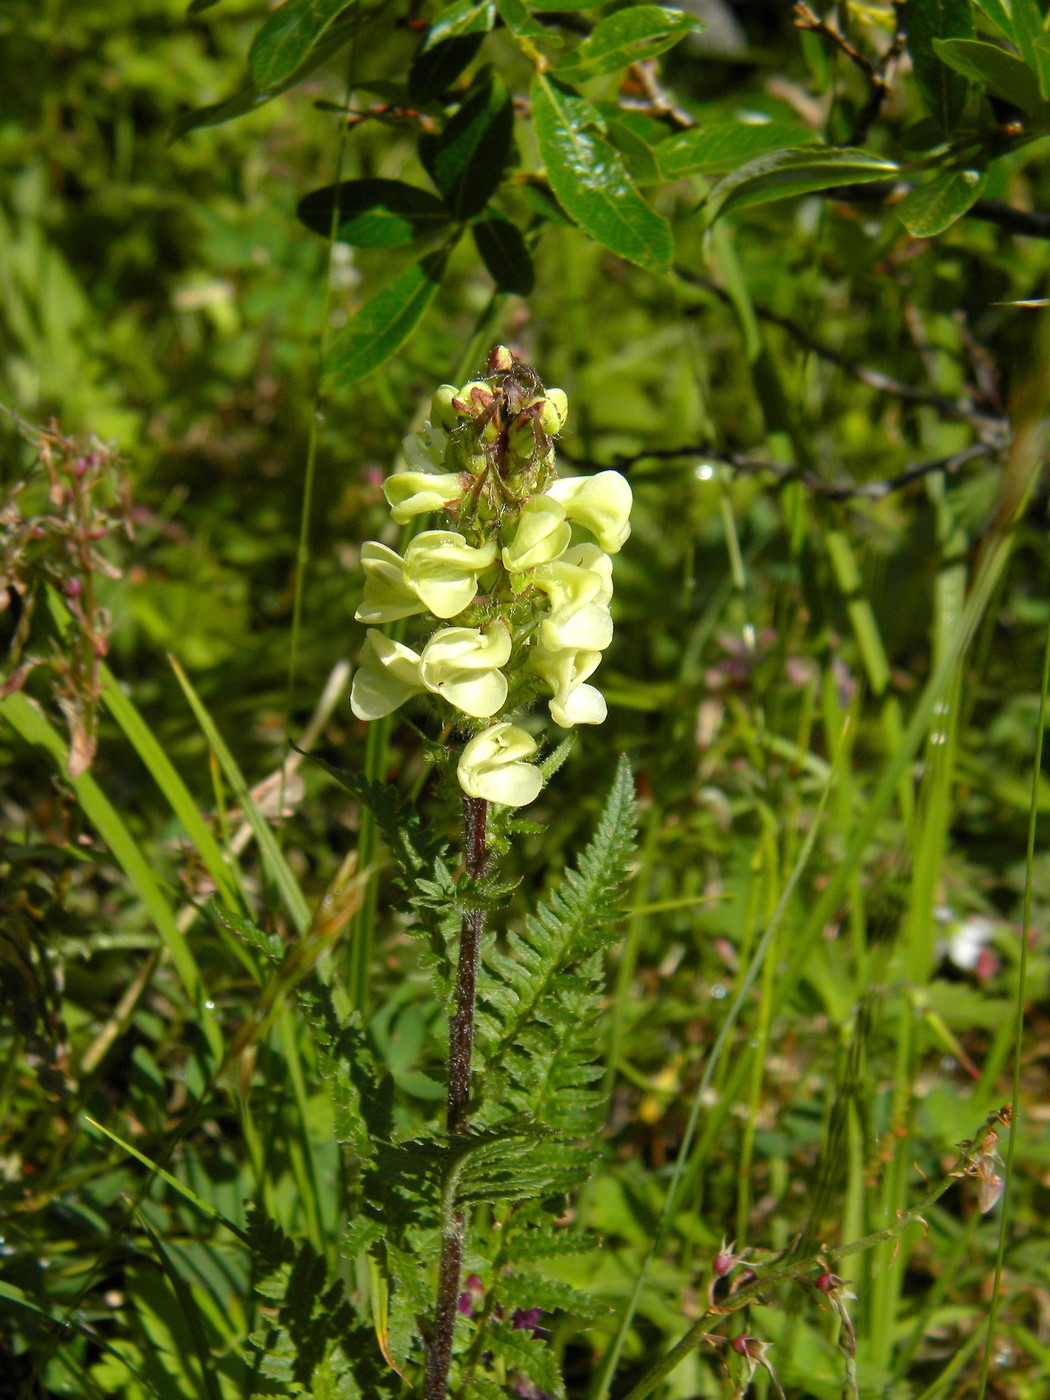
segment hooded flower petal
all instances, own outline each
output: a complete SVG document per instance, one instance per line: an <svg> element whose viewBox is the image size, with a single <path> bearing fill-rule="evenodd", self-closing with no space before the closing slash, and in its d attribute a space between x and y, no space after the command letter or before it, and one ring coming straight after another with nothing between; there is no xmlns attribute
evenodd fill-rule
<svg viewBox="0 0 1050 1400"><path fill-rule="evenodd" d="M571 528L566 521L566 512L559 503L545 495L531 497L521 512L513 539L502 551L502 561L509 572L516 573L548 563L560 556L571 542Z"/></svg>
<svg viewBox="0 0 1050 1400"><path fill-rule="evenodd" d="M461 627L444 629L434 634L424 648L421 659L420 676L427 689L442 696L463 712L476 718L489 718L501 709L507 698L508 684L500 669L509 659L511 652L511 635L503 623L496 623L486 631Z"/></svg>
<svg viewBox="0 0 1050 1400"><path fill-rule="evenodd" d="M543 646L552 649L569 649L595 651L604 651L611 642L613 634L613 622L608 607L597 602L592 602L581 608L559 610L543 620L540 629L540 639Z"/></svg>
<svg viewBox="0 0 1050 1400"><path fill-rule="evenodd" d="M377 629L369 629L351 691L351 710L357 718L365 720L379 719L393 712L413 694L421 692L424 688L420 676L420 656L408 647L387 638Z"/></svg>
<svg viewBox="0 0 1050 1400"><path fill-rule="evenodd" d="M460 758L457 770L460 786L467 795L515 807L527 805L540 793L543 783L539 767L522 760L532 756L537 748L535 740L520 727L504 722L491 726L466 744Z"/></svg>
<svg viewBox="0 0 1050 1400"><path fill-rule="evenodd" d="M363 544L361 551L361 562L365 576L364 595L355 615L360 622L381 624L424 612L426 607L415 590L405 578L405 561L391 549L377 542L370 541Z"/></svg>
<svg viewBox="0 0 1050 1400"><path fill-rule="evenodd" d="M613 567L611 558L594 544L579 544L566 551L562 561L568 564L572 564L597 574L601 580L601 585L594 601L606 604L610 602L613 594L612 571Z"/></svg>
<svg viewBox="0 0 1050 1400"><path fill-rule="evenodd" d="M456 532L435 530L422 532L407 547L404 564L404 579L434 615L443 619L455 616L469 605L477 593L477 576L495 560L497 547L494 540L479 548L469 546L462 535Z"/></svg>
<svg viewBox="0 0 1050 1400"><path fill-rule="evenodd" d="M422 471L395 472L383 482L383 490L395 521L403 525L413 516L441 509L451 502L457 501L463 496L465 488L461 475L457 473L439 474Z"/></svg>
<svg viewBox="0 0 1050 1400"><path fill-rule="evenodd" d="M584 527L594 535L602 549L610 554L617 553L630 535L629 517L633 499L629 482L619 473L608 469L590 477L565 478L552 483L546 494L563 504L568 519Z"/></svg>
<svg viewBox="0 0 1050 1400"><path fill-rule="evenodd" d="M554 693L549 705L551 716L562 728L570 728L579 723L603 723L607 714L607 707L603 696L597 688L584 683L600 663L600 651L558 649L552 650L536 645L530 653L529 667L543 678Z"/></svg>
<svg viewBox="0 0 1050 1400"><path fill-rule="evenodd" d="M444 463L448 440L448 434L439 426L434 426L428 421L420 432L408 435L402 441L402 452L406 466L410 470L425 472L439 470Z"/></svg>

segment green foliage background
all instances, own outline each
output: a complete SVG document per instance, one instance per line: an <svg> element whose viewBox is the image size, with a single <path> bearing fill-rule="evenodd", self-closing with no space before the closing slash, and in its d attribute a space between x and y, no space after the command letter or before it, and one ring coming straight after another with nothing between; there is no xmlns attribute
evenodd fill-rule
<svg viewBox="0 0 1050 1400"><path fill-rule="evenodd" d="M52 450L70 464L94 436L122 457L132 503L96 546L120 576L94 575L95 602L111 616L103 689L76 712L99 736L90 770L68 778L70 715L67 613L47 601L78 569L68 534L0 558L36 606L19 631L10 596L0 626L13 632L0 708L0 974L8 1014L0 1033L0 1388L14 1396L353 1395L339 1349L356 1355L361 1395L405 1394L378 1341L397 1359L431 1291L352 1214L362 1186L341 1146L312 965L317 958L368 1023L348 1060L389 1072L394 1126L408 1143L440 1118L443 1023L387 861L362 894L343 860L384 858L375 827L324 766L304 764L264 789L321 704L316 752L421 799L438 835L456 838L456 809L411 726L357 726L337 666L359 650L357 549L386 527L380 483L439 382L466 379L503 339L570 395L567 462L627 469L637 500L634 535L617 562L617 640L600 673L611 717L581 739L511 845L506 943L592 830L622 752L637 775L642 837L597 1035L610 1100L597 1174L574 1202L559 1259L519 1264L494 1293L506 1309L543 1307L554 1359L504 1319L502 1340L542 1390L621 1395L699 1314L719 1244L814 1254L894 1223L991 1111L1021 1088L1000 1269L1000 1208L985 1217L963 1181L900 1238L836 1265L855 1294L858 1394L929 1399L986 1393L1031 1400L1046 1393L1046 928L1045 779L1033 780L1049 601L1045 459L1050 34L1037 1L840 5L825 15L856 56L783 3L698 5L707 28L627 4L549 13L522 5L194 4L162 0L11 1L0 16L0 374L5 481L29 516L62 515L34 467L47 424L76 442ZM844 1380L837 1318L796 1289L774 1292L739 1325L763 1340L788 1396L838 1397ZM732 1395L739 1356L709 1343L659 1383L664 1397ZM1019 991L1026 879L1032 891L1027 981ZM245 112L224 124L201 124L230 93ZM964 932L986 940L976 966L957 953Z"/></svg>

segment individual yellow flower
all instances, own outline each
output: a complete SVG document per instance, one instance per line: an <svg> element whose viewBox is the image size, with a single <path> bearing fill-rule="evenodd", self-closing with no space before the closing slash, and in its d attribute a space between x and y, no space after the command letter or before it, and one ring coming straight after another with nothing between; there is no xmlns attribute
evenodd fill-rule
<svg viewBox="0 0 1050 1400"><path fill-rule="evenodd" d="M381 543L370 541L363 544L361 551L361 562L365 577L364 595L354 616L360 621L371 624L382 624L424 612L426 607L419 594L407 581L405 575L405 562L397 553Z"/></svg>
<svg viewBox="0 0 1050 1400"><path fill-rule="evenodd" d="M464 610L476 596L478 576L496 559L497 545L492 539L481 547L468 546L463 535L452 531L433 530L421 532L406 548L403 578L430 612L440 619L451 618Z"/></svg>
<svg viewBox="0 0 1050 1400"><path fill-rule="evenodd" d="M477 718L490 718L501 709L507 698L508 683L500 668L509 660L512 646L510 632L504 623L497 622L485 631L464 627L446 628L435 633L424 647L421 658L420 676L427 689L440 695L464 713Z"/></svg>
<svg viewBox="0 0 1050 1400"><path fill-rule="evenodd" d="M596 650L551 649L534 645L529 656L529 665L551 688L553 696L549 703L549 710L554 721L563 728L571 728L577 724L596 724L604 722L608 712L605 700L598 688L584 683L600 663L601 653Z"/></svg>
<svg viewBox="0 0 1050 1400"><path fill-rule="evenodd" d="M351 690L351 709L356 717L363 720L379 719L393 712L411 696L425 689L420 673L421 657L408 647L387 638L377 629L369 628Z"/></svg>
<svg viewBox="0 0 1050 1400"><path fill-rule="evenodd" d="M567 519L584 527L594 535L603 551L610 554L617 553L630 535L629 517L633 499L630 485L620 473L608 469L590 477L561 478L547 488L546 495L563 504Z"/></svg>
<svg viewBox="0 0 1050 1400"><path fill-rule="evenodd" d="M571 528L566 521L566 512L561 504L545 495L538 495L531 498L521 510L513 540L502 549L502 560L505 568L512 573L519 573L550 562L559 557L571 542Z"/></svg>
<svg viewBox="0 0 1050 1400"><path fill-rule="evenodd" d="M524 729L506 722L496 724L481 732L465 745L458 764L457 774L461 788L467 795L513 807L528 805L537 797L544 783L539 767L524 761L536 753L537 743Z"/></svg>
<svg viewBox="0 0 1050 1400"><path fill-rule="evenodd" d="M391 516L398 524L405 524L414 516L442 509L448 504L459 500L466 490L460 473L440 474L423 471L404 471L394 473L383 482L383 491L391 510Z"/></svg>

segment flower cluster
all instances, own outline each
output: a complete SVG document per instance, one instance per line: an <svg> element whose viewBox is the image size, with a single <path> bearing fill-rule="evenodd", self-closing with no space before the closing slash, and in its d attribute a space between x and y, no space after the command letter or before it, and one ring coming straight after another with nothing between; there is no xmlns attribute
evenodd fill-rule
<svg viewBox="0 0 1050 1400"><path fill-rule="evenodd" d="M367 720L387 716L412 696L428 697L469 737L458 763L458 778L466 794L516 807L532 802L542 785L534 737L508 717L522 714L539 692L547 693L551 717L562 728L603 722L607 709L601 691L588 683L611 639L612 560L630 534L631 489L620 473L605 470L591 477L556 477L553 440L566 423L567 399L560 389L545 391L534 371L500 345L489 357L487 378L438 389L427 425L404 442L405 470L390 475L383 488L394 521L406 526L422 515L441 513L443 525L414 535L402 555L376 541L362 547L365 592L355 617L369 626L350 698L354 715ZM432 630L418 650L384 635L381 626L412 617L451 624Z"/></svg>

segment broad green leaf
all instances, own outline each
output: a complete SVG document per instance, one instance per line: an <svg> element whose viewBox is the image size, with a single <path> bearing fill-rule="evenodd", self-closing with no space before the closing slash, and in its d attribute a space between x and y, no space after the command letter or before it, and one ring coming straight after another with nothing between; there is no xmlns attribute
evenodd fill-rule
<svg viewBox="0 0 1050 1400"><path fill-rule="evenodd" d="M492 30L496 20L497 8L495 0L458 0L447 7L429 29L424 41L424 49L430 49L448 40L470 34L483 34Z"/></svg>
<svg viewBox="0 0 1050 1400"><path fill-rule="evenodd" d="M551 46L561 46L564 40L557 32L547 27L532 17L523 0L497 0L500 16L509 31L517 38L536 39Z"/></svg>
<svg viewBox="0 0 1050 1400"><path fill-rule="evenodd" d="M267 87L261 87L251 79L227 99L187 112L173 123L172 136L174 140L197 128L220 124L256 110L307 77L350 42L357 28L356 17L352 14L346 19L341 19L330 25L308 52L300 66L281 80Z"/></svg>
<svg viewBox="0 0 1050 1400"><path fill-rule="evenodd" d="M413 57L408 76L408 93L412 103L424 107L441 99L474 59L485 37L484 33L472 33L452 37L430 48L421 45Z"/></svg>
<svg viewBox="0 0 1050 1400"><path fill-rule="evenodd" d="M327 238L331 232L336 217L335 236L337 240L359 247L397 247L440 230L449 224L449 214L443 203L430 192L400 181L376 178L345 181L311 192L297 206L297 217L309 228Z"/></svg>
<svg viewBox="0 0 1050 1400"><path fill-rule="evenodd" d="M501 79L492 76L471 92L438 135L421 139L419 145L420 159L443 197L448 210L457 219L466 220L481 212L500 183L510 154L514 120L512 99Z"/></svg>
<svg viewBox="0 0 1050 1400"><path fill-rule="evenodd" d="M799 123L781 122L756 123L735 121L721 121L680 133L661 143L655 154L662 178L672 180L698 173L720 173L733 170L756 157L787 149L795 149L820 139Z"/></svg>
<svg viewBox="0 0 1050 1400"><path fill-rule="evenodd" d="M996 25L1004 36L1010 39L1014 39L1014 24L1013 17L1010 11L1010 0L976 0L977 8Z"/></svg>
<svg viewBox="0 0 1050 1400"><path fill-rule="evenodd" d="M605 117L606 134L610 143L622 157L630 179L638 185L651 185L664 182L653 149L637 132L631 124L620 121L616 115Z"/></svg>
<svg viewBox="0 0 1050 1400"><path fill-rule="evenodd" d="M223 1057L223 1043L221 1031L204 997L203 984L196 960L148 861L120 815L89 772L72 779L68 775L68 747L42 711L23 693L16 692L0 699L0 713L25 741L43 748L52 758L73 790L86 816L99 833L123 871L154 925L188 996L209 1047L218 1062Z"/></svg>
<svg viewBox="0 0 1050 1400"><path fill-rule="evenodd" d="M302 66L314 46L336 19L348 6L348 0L284 0L280 7L272 13L254 37L249 53L249 69L252 79L260 89L266 89L283 81Z"/></svg>
<svg viewBox="0 0 1050 1400"><path fill-rule="evenodd" d="M325 386L329 391L341 388L366 376L388 360L403 344L422 317L438 290L445 265L445 254L436 254L415 263L372 297L334 338L329 348L324 372Z"/></svg>
<svg viewBox="0 0 1050 1400"><path fill-rule="evenodd" d="M1041 100L1038 78L1031 68L1015 55L996 45L979 40L963 39L934 40L934 48L938 56L953 69L974 80L996 95L1031 113Z"/></svg>
<svg viewBox="0 0 1050 1400"><path fill-rule="evenodd" d="M721 180L715 188L705 207L709 224L731 210L846 185L890 179L899 173L899 167L894 163L860 150L824 147L815 149L787 150L754 159Z"/></svg>
<svg viewBox="0 0 1050 1400"><path fill-rule="evenodd" d="M1032 59L1038 75L1040 93L1044 99L1050 98L1050 36L1045 35L1034 40L1032 46Z"/></svg>
<svg viewBox="0 0 1050 1400"><path fill-rule="evenodd" d="M516 187L516 192L540 218L562 227L575 227L574 222L565 212L548 186L539 180L527 179Z"/></svg>
<svg viewBox="0 0 1050 1400"><path fill-rule="evenodd" d="M536 74L532 86L534 128L549 182L561 206L582 228L606 248L629 261L655 272L668 270L674 253L670 224L646 204L632 182L622 158L600 133L602 118L589 102L544 74Z"/></svg>
<svg viewBox="0 0 1050 1400"><path fill-rule="evenodd" d="M910 0L903 9L908 51L911 57L918 86L930 111L945 131L954 131L966 104L969 88L967 79L943 62L934 48L934 40L971 37L975 36L971 0Z"/></svg>
<svg viewBox="0 0 1050 1400"><path fill-rule="evenodd" d="M531 257L520 230L508 220L498 217L493 217L473 224L472 230L478 252L486 269L501 291L528 297L534 284L534 271Z"/></svg>
<svg viewBox="0 0 1050 1400"><path fill-rule="evenodd" d="M654 5L643 4L626 7L602 19L574 52L558 62L554 70L560 80L574 83L617 71L633 63L654 57L676 44L687 33L701 30L705 27L694 15Z"/></svg>
<svg viewBox="0 0 1050 1400"><path fill-rule="evenodd" d="M911 234L917 237L928 238L941 233L970 208L979 197L985 185L986 174L978 170L944 171L931 182L912 191L894 208L894 212Z"/></svg>

